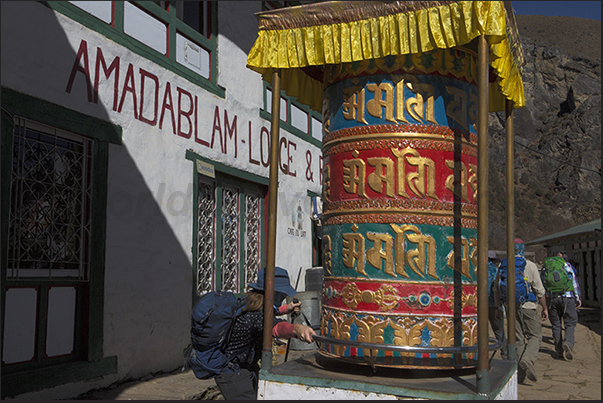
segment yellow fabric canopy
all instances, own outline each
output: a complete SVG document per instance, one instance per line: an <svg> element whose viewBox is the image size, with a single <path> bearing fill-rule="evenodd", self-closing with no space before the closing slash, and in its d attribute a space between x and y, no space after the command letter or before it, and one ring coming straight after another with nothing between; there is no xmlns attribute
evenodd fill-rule
<svg viewBox="0 0 603 403"><path fill-rule="evenodd" d="M322 109L322 96L321 67L330 64L342 64L386 57L392 55L403 55L468 45L478 36L485 35L490 48L490 64L494 79L490 84L489 111L505 111L505 99L511 100L516 108L524 107L525 103L522 75L523 55L510 2L492 1L330 1L257 13L259 24L259 35L248 56L247 67L261 74L270 83L273 69L281 69L281 88L287 93L320 113Z"/></svg>

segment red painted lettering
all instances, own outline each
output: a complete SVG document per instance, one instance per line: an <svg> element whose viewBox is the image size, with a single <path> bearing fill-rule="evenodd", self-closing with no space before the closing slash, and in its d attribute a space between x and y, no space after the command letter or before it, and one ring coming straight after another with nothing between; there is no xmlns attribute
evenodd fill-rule
<svg viewBox="0 0 603 403"><path fill-rule="evenodd" d="M322 155L319 155L319 183L321 183L322 185L323 179L322 175L323 167L323 159Z"/></svg>
<svg viewBox="0 0 603 403"><path fill-rule="evenodd" d="M284 174L288 174L289 167L288 164L288 158L286 164L281 163L283 162L282 154L283 144L287 149L287 139L283 137L283 138L280 139L279 144L279 165L280 169Z"/></svg>
<svg viewBox="0 0 603 403"><path fill-rule="evenodd" d="M199 97L195 96L195 115L194 113L195 121L195 142L196 142L202 145L209 147L209 143L207 141L203 140L198 137L198 104L197 100L198 98Z"/></svg>
<svg viewBox="0 0 603 403"><path fill-rule="evenodd" d="M109 79L114 70L115 71L113 91L114 95L113 100L113 110L117 111L118 92L120 57L115 57L108 69L105 61L104 56L100 47L98 47L97 51L95 67L94 92L94 103L98 103L98 90L100 78L100 68L102 63L103 73L104 71L105 78Z"/></svg>
<svg viewBox="0 0 603 403"><path fill-rule="evenodd" d="M213 126L211 144L210 146L213 150L215 139L216 130L218 133L219 131L221 149L224 150L224 146L222 136L221 124L219 114L219 108L216 106L214 114L214 119Z"/></svg>
<svg viewBox="0 0 603 403"><path fill-rule="evenodd" d="M140 104L140 108L139 119L144 122L152 126L155 126L157 122L158 98L159 92L159 82L158 77L151 73L141 68L140 71L141 79ZM148 119L143 116L143 107L145 96L145 84L146 78L150 78L155 84L155 88L153 102L153 115L152 119Z"/></svg>
<svg viewBox="0 0 603 403"><path fill-rule="evenodd" d="M249 123L249 127L248 136L249 142L248 146L249 152L249 162L252 164L256 165L260 165L260 163L259 161L252 158L252 124L250 120Z"/></svg>
<svg viewBox="0 0 603 403"><path fill-rule="evenodd" d="M260 134L260 156L261 162L264 167L268 167L270 164L270 144L271 142L269 130L265 127L262 127ZM267 152L265 154L264 151L264 134L266 137L266 148ZM268 157L264 160L264 154Z"/></svg>
<svg viewBox="0 0 603 403"><path fill-rule="evenodd" d="M225 131L223 153L227 154L227 140L229 139L233 140L234 135L234 147L235 149L234 154L235 159L238 153L237 136L237 116L235 115L233 120L232 125L229 125L229 121L227 111L224 111Z"/></svg>
<svg viewBox="0 0 603 403"><path fill-rule="evenodd" d="M163 99L162 109L159 122L159 129L162 129L165 111L167 108L170 112L172 123L172 129L174 134L176 134L175 120L171 92L171 86L169 82L166 85L166 87Z"/></svg>
<svg viewBox="0 0 603 403"><path fill-rule="evenodd" d="M194 111L193 99L191 94L187 91L177 87L178 97L178 135L185 138L190 138L192 134L193 128L191 117ZM187 112L183 111L182 104L182 94L186 95L189 99L189 104L190 108ZM185 134L182 130L182 126L181 124L183 115L187 119L189 131Z"/></svg>
<svg viewBox="0 0 603 403"><path fill-rule="evenodd" d="M292 171L291 167L293 163L293 158L290 153L290 151L292 146L295 151L296 149L296 143L289 141L287 149L288 162L287 163L288 167L289 175L293 177L296 177L296 171Z"/></svg>
<svg viewBox="0 0 603 403"><path fill-rule="evenodd" d="M125 99L126 93L131 93L133 101L133 110L135 119L138 119L137 99L134 81L133 65L129 64L125 80L121 98L118 109L117 111L121 113L122 109Z"/></svg>
<svg viewBox="0 0 603 403"><path fill-rule="evenodd" d="M88 101L91 102L93 101L92 92L92 88L89 70L89 66L87 46L87 42L84 40L82 40L79 47L66 88L66 93L71 93L74 80L77 72L80 72L84 74L86 82L87 90ZM80 64L80 59L83 63L83 68Z"/></svg>

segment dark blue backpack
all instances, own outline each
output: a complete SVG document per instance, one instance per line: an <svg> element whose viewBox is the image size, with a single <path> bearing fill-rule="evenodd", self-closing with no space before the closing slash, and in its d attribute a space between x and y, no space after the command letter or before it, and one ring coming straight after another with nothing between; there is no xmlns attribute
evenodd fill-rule
<svg viewBox="0 0 603 403"><path fill-rule="evenodd" d="M520 305L528 301L536 302L537 300L535 294L531 290L524 272L526 264L526 259L520 256L515 256L515 299ZM507 284L508 280L507 269L507 260L505 257L501 263L499 270L501 296L504 304L507 300Z"/></svg>
<svg viewBox="0 0 603 403"><path fill-rule="evenodd" d="M209 379L218 375L229 365L229 360L224 353L227 346L236 317L240 315L245 304L244 300L235 296L232 292L210 291L199 299L192 309L191 320L191 344L185 351L185 368L190 367L198 379Z"/></svg>

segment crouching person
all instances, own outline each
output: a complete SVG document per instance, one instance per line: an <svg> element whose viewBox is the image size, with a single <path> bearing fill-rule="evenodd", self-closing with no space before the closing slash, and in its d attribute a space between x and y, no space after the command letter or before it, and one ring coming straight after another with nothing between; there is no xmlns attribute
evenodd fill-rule
<svg viewBox="0 0 603 403"><path fill-rule="evenodd" d="M245 296L245 304L241 314L236 318L225 353L230 363L228 367L214 378L225 400L257 400L259 364L263 347L264 295L264 284L265 270L261 269L258 274L258 282L249 284L250 290ZM287 271L279 267L275 267L274 296L275 316L283 315L300 310L301 302L295 303L291 302L286 305L280 305L287 296L293 297L298 292L291 286ZM275 317L271 336L278 338L295 338L308 343L312 343L315 331L310 327L299 324L293 324Z"/></svg>

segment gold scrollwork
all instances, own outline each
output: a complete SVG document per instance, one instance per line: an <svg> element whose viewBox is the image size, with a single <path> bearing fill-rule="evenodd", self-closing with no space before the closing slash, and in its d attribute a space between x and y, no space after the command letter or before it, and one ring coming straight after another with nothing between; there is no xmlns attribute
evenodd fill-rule
<svg viewBox="0 0 603 403"><path fill-rule="evenodd" d="M389 318L382 318L372 315L347 314L340 312L323 309L322 322L322 328L323 334L330 324L331 337L341 340L351 340L350 327L354 323L358 329L357 341L376 344L385 344L384 332L388 325L393 332L393 345L401 346L453 347L455 343L454 331L455 327L452 318L399 317L395 319ZM473 318L464 318L461 325L463 346L473 346L477 344L477 321ZM410 364L416 354L412 352L403 352L399 354L406 363ZM377 350L363 349L364 356L376 356ZM334 346L337 355L343 356L346 347ZM438 359L448 358L452 355L443 353L438 355ZM470 360L475 357L475 353L466 354Z"/></svg>
<svg viewBox="0 0 603 403"><path fill-rule="evenodd" d="M358 327L358 333L357 340L361 342L377 344L384 344L383 333L388 321L368 315L362 318L355 317L355 323ZM376 357L379 350L363 349L364 356L371 356Z"/></svg>
<svg viewBox="0 0 603 403"><path fill-rule="evenodd" d="M473 319L469 319L471 320L463 321L462 325L463 333L463 345L468 346L472 346L477 345L477 321ZM468 353L467 356L470 360L476 357L476 353Z"/></svg>
<svg viewBox="0 0 603 403"><path fill-rule="evenodd" d="M322 116L324 117L322 126L323 132L323 136L328 136L330 133L329 126L330 128L331 122L330 117L331 113L330 98L328 97L324 97L323 99L322 112Z"/></svg>
<svg viewBox="0 0 603 403"><path fill-rule="evenodd" d="M331 255L331 238L328 234L323 236L323 241L322 245L323 247L324 269L328 275L331 275L332 256Z"/></svg>
<svg viewBox="0 0 603 403"><path fill-rule="evenodd" d="M350 327L354 322L354 315L346 318L342 312L335 312L323 309L321 325L322 330L324 334L330 323L330 333L331 337L340 340L350 340ZM345 346L338 345L334 345L335 353L337 355L342 356L346 348Z"/></svg>
<svg viewBox="0 0 603 403"><path fill-rule="evenodd" d="M330 200L330 182L331 184L330 166L329 164L325 164L323 168L323 194L324 198L326 201Z"/></svg>
<svg viewBox="0 0 603 403"><path fill-rule="evenodd" d="M369 303L373 303L377 304L382 312L390 311L396 308L398 304L397 301L401 299L397 294L396 290L392 285L384 284L376 291L364 290L366 291L360 291L355 283L348 283L344 288L342 292L342 298L345 305L351 309L356 309L359 302Z"/></svg>
<svg viewBox="0 0 603 403"><path fill-rule="evenodd" d="M469 306L473 306L477 307L477 295L475 294L466 294L464 291L461 296L461 309L463 309ZM442 299L442 301L446 301L450 303L451 308L454 309L454 291L451 291L449 297L444 299Z"/></svg>

